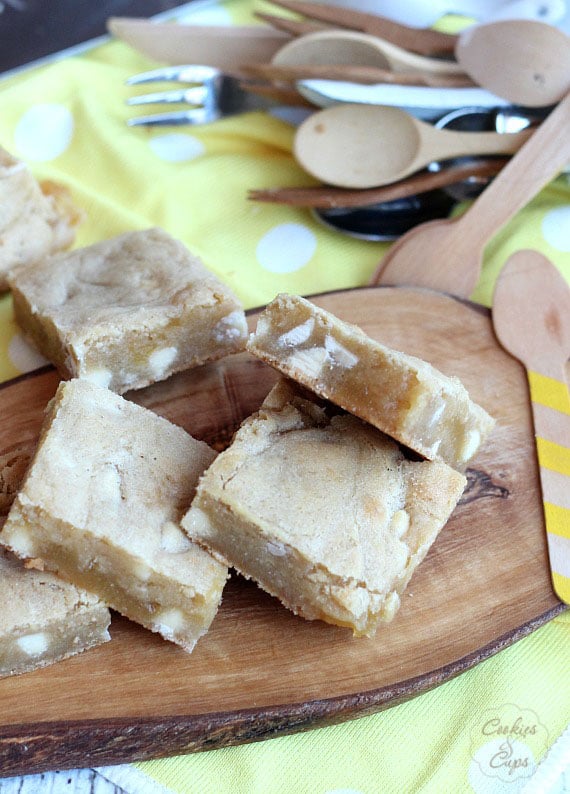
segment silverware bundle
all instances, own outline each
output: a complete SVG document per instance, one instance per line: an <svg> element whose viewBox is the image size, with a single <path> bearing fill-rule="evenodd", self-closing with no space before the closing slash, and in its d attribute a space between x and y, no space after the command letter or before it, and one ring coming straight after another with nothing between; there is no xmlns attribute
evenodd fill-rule
<svg viewBox="0 0 570 794"><path fill-rule="evenodd" d="M570 90L570 38L557 28L534 20L504 20L475 26L456 36L425 28L413 28L393 20L344 8L296 0L273 0L275 5L297 13L298 19L258 13L266 25L211 27L150 23L146 20L116 18L109 20L109 31L156 60L174 65L131 77L130 86L157 80L180 82L183 86L129 97L128 105L169 104L173 109L129 119L129 125L202 124L237 113L288 105L319 109L338 104L384 104L403 108L410 114L445 130L511 132L514 123L519 130L540 122L556 102ZM475 196L506 163L505 157L477 156L489 151L467 148L460 158L443 144L452 137L447 134L433 159L426 164L412 161L410 175L398 174L380 187L351 189L351 179L313 188L268 188L250 192L250 199L326 209L368 206L380 202L380 210L399 201L407 202L419 195L444 189L454 201ZM299 156L300 164L313 175L318 173ZM297 132L296 141L301 137L308 118ZM501 54L508 48L508 64ZM189 66L179 66L176 62L194 62Z"/></svg>

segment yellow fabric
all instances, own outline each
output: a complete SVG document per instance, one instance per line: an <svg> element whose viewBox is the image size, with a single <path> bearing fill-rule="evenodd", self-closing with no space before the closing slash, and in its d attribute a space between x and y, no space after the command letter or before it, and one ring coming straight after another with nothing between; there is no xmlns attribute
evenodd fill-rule
<svg viewBox="0 0 570 794"><path fill-rule="evenodd" d="M67 185L88 216L78 235L78 247L129 230L158 224L184 242L234 289L248 308L266 303L280 290L308 294L366 284L388 245L354 240L323 228L306 210L249 202L245 194L248 188L312 183L291 158L292 127L270 115L258 113L220 121L206 127L129 130L124 121L138 111L124 107L123 100L137 91L124 87L127 76L155 66L120 42L110 42L74 57L15 76L1 83L0 144L28 162L39 179L49 178ZM241 747L140 764L147 774L178 792L291 794L335 792L478 792L513 792L569 722L568 652L570 647L570 616L566 612L526 638L443 686L387 711L341 725ZM486 249L482 276L473 298L490 306L495 279L507 257L521 247L537 248L547 255L570 281L570 189L567 176L561 175L495 236ZM9 379L40 363L23 343L12 320L10 296L0 297L0 380ZM225 22L252 23L253 0L231 0L218 8ZM534 730L521 738L516 729L522 724Z"/></svg>

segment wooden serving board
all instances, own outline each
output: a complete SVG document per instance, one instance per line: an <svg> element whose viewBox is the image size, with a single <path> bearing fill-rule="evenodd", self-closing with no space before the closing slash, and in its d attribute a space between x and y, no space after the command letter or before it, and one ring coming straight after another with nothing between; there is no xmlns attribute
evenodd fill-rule
<svg viewBox="0 0 570 794"><path fill-rule="evenodd" d="M469 485L458 508L411 581L394 622L379 629L375 639L354 639L349 631L296 617L252 584L234 576L226 588L222 607L209 631L191 655L123 618L113 616L111 643L43 670L0 681L0 777L50 769L105 764L220 747L354 718L398 703L455 676L537 628L564 609L551 589L525 370L497 345L487 310L437 293L407 288L368 288L317 296L315 302L346 320L355 322L373 337L393 347L423 357L448 374L460 376L473 397L498 419L497 427L469 470ZM276 378L273 370L242 353L127 396L178 423L194 435L222 448L241 420L258 407ZM11 381L0 388L0 460L4 460L4 491L10 490L9 473L22 468L32 453L46 403L54 393L59 379L51 368Z"/></svg>

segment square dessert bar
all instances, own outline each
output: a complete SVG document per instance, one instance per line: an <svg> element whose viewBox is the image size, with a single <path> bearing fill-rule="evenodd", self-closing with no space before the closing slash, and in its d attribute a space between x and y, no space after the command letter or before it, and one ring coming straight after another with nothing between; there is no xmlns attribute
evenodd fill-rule
<svg viewBox="0 0 570 794"><path fill-rule="evenodd" d="M11 280L16 321L43 355L54 363L64 378L78 377L89 380L119 393L165 379L171 374L243 349L247 338L247 328L243 307L228 288L179 242L159 228L130 232L94 245L50 258L33 267L17 272Z"/></svg>
<svg viewBox="0 0 570 794"><path fill-rule="evenodd" d="M299 386L283 380L272 389L258 413L244 421L230 446L220 454L201 478L194 501L181 522L190 537L258 584L298 615L352 628L356 635L373 635L380 621L389 621L397 611L404 588L453 510L465 486L465 477L442 462L408 461L393 441L360 419L335 409L336 414L304 395Z"/></svg>
<svg viewBox="0 0 570 794"><path fill-rule="evenodd" d="M62 580L51 573L28 569L4 550L0 550L0 598L3 608L0 612L0 677L27 672L56 662L110 640L108 629L111 619L110 611L98 598Z"/></svg>
<svg viewBox="0 0 570 794"><path fill-rule="evenodd" d="M69 247L75 238L75 228L83 215L73 206L70 196L64 188L51 183L40 185L25 164L0 147L0 291L8 289L7 273L17 268L35 263L52 253Z"/></svg>
<svg viewBox="0 0 570 794"><path fill-rule="evenodd" d="M300 296L277 295L259 317L256 330L248 342L248 350L259 358L318 394L368 422L426 458L440 460L462 470L476 452L495 423L483 408L473 402L459 379L445 376L427 362L391 349L370 338L357 326L346 323Z"/></svg>
<svg viewBox="0 0 570 794"><path fill-rule="evenodd" d="M152 412L87 381L76 379L60 384L44 423L38 447L0 536L0 541L21 558L35 559L70 582L99 596L104 602L126 616L190 651L214 618L227 576L227 568L212 558L207 552L190 542L178 523L191 502L200 475L216 456L209 446Z"/></svg>

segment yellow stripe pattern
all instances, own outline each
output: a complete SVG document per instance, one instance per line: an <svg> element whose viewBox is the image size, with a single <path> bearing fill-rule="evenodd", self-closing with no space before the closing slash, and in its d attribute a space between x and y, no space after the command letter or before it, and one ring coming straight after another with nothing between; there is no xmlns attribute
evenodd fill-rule
<svg viewBox="0 0 570 794"><path fill-rule="evenodd" d="M566 508L544 501L544 512L548 531L553 533L570 539L570 509Z"/></svg>
<svg viewBox="0 0 570 794"><path fill-rule="evenodd" d="M529 370L528 375L531 397L532 401L558 411L570 416L570 395L566 384L553 378L548 377Z"/></svg>
<svg viewBox="0 0 570 794"><path fill-rule="evenodd" d="M543 438L537 437L536 440L539 464L543 467L560 473L570 477L570 449L556 443Z"/></svg>
<svg viewBox="0 0 570 794"><path fill-rule="evenodd" d="M566 603L570 603L570 578L567 577L552 571L552 582L555 593L560 599L562 601Z"/></svg>

